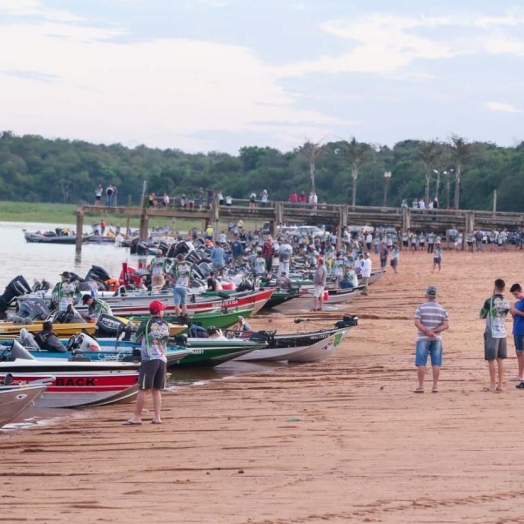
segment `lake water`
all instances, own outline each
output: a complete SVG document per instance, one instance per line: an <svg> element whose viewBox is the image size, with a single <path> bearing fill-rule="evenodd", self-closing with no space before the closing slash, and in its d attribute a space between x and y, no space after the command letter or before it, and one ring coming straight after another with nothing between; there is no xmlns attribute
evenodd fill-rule
<svg viewBox="0 0 524 524"><path fill-rule="evenodd" d="M118 277L121 271L122 263L127 261L133 265L138 263L138 257L130 255L128 248L118 248L113 244L83 244L81 255L77 256L73 245L27 243L23 233L24 229L31 232L52 230L56 227L68 227L75 229L74 225L12 222L0 222L0 291L17 275L23 275L31 286L34 279L40 280L44 278L54 284L59 280L59 274L65 271L73 271L83 278L93 264L104 267L110 275Z"/></svg>

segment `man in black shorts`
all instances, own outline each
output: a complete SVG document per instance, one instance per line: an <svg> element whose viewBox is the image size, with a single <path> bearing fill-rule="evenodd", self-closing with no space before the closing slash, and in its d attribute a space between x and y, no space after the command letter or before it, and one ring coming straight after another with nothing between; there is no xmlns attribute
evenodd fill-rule
<svg viewBox="0 0 524 524"><path fill-rule="evenodd" d="M162 401L161 390L165 388L167 366L166 351L169 334L169 325L163 319L163 314L166 307L162 302L152 301L149 306L151 317L141 323L135 335L135 341L141 341L141 364L139 372L138 385L139 390L137 398L135 410L132 417L126 421L123 425L142 425L141 417L148 391L152 392L154 412L153 424L161 424L161 407Z"/></svg>

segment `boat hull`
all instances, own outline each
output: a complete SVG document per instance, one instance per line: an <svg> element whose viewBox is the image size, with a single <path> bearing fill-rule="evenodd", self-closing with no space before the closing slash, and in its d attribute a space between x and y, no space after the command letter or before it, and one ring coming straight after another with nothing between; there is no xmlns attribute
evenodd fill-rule
<svg viewBox="0 0 524 524"><path fill-rule="evenodd" d="M47 388L47 384L43 385L33 386L24 385L24 386L13 385L0 387L0 428L7 424L15 418L27 408L31 404L38 399Z"/></svg>
<svg viewBox="0 0 524 524"><path fill-rule="evenodd" d="M329 358L344 339L348 332L349 328L340 329L292 335L276 335L274 341L276 347L272 347L256 350L250 353L237 358L236 361L286 361L296 363L311 363L325 360ZM311 343L305 343L306 339Z"/></svg>
<svg viewBox="0 0 524 524"><path fill-rule="evenodd" d="M55 408L79 408L100 406L115 403L132 402L136 397L138 391L137 384L138 373L113 371L100 373L96 372L54 372L48 388L35 402L36 407ZM49 380L49 373L29 372L23 373L13 373L13 384L29 384ZM2 370L0 377L6 376Z"/></svg>

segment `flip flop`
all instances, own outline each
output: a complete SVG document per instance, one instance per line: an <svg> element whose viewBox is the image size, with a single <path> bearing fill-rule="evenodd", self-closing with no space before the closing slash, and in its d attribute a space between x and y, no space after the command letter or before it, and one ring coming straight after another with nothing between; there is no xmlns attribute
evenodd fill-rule
<svg viewBox="0 0 524 524"><path fill-rule="evenodd" d="M414 393L424 393L424 389L420 388L416 388L414 391Z"/></svg>
<svg viewBox="0 0 524 524"><path fill-rule="evenodd" d="M432 393L438 393L438 389L437 388L433 388L432 391Z"/></svg>
<svg viewBox="0 0 524 524"><path fill-rule="evenodd" d="M142 422L135 422L127 420L127 421L124 422L123 425L142 425Z"/></svg>
<svg viewBox="0 0 524 524"><path fill-rule="evenodd" d="M151 423L154 424L161 424L164 422L159 422L152 420Z"/></svg>
<svg viewBox="0 0 524 524"><path fill-rule="evenodd" d="M487 392L494 392L497 390L494 388L489 387L485 387L481 390Z"/></svg>

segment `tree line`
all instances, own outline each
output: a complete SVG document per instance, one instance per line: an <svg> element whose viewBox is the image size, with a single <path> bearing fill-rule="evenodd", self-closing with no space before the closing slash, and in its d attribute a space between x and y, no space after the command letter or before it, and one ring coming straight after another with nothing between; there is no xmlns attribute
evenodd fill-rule
<svg viewBox="0 0 524 524"><path fill-rule="evenodd" d="M512 147L502 147L492 143L472 142L455 135L445 142L439 141L404 140L391 147L360 142L355 138L320 144L309 140L292 151L282 152L274 148L254 146L242 147L237 155L215 152L190 154L177 149L160 149L141 146L129 149L120 144L102 145L75 140L49 139L33 135L17 136L7 131L0 133L0 200L38 202L93 203L95 186L114 184L118 187L119 205L139 204L145 180L148 185L148 191L178 197L183 194L196 195L200 188L212 188L234 198L248 198L253 191L259 194L266 188L270 200L288 200L290 193L316 191L319 202L382 206L386 198L388 206L400 206L404 199L410 204L415 199L424 198L427 202L438 196L441 208L491 209L494 190L498 190L497 209L501 211L522 211L518 189L524 182L524 142Z"/></svg>

